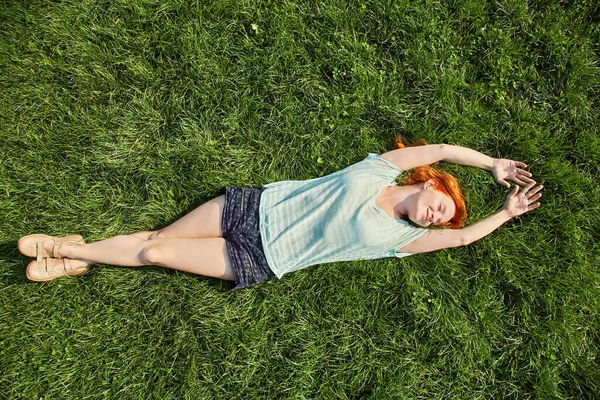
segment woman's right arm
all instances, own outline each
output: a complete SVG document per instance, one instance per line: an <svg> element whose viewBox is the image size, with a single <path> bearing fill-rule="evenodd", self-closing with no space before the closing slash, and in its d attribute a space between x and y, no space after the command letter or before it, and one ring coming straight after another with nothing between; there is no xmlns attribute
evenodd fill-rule
<svg viewBox="0 0 600 400"><path fill-rule="evenodd" d="M515 186L513 190L509 193L503 207L490 216L474 224L461 229L447 229L431 230L415 240L398 250L398 252L415 254L420 253L429 252L442 249L467 245L486 236L512 218L539 207L540 203L534 203L541 197L541 193L537 193L544 187L540 185L533 189L531 184L520 191L518 186Z"/></svg>

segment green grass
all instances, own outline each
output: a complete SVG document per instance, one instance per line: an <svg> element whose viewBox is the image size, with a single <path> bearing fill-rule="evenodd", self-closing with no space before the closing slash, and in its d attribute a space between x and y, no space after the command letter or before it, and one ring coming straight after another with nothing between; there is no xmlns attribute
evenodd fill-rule
<svg viewBox="0 0 600 400"><path fill-rule="evenodd" d="M337 398L579 399L600 397L600 165L600 7L597 2L495 1L197 1L167 0L77 1L7 0L0 10L0 398L94 399ZM28 260L15 249L19 236L36 232L59 234L79 232L92 241L118 234L162 227L232 185L255 186L284 179L307 179L325 175L364 158L367 152L384 153L398 133L409 141L419 139L468 146L490 155L523 160L545 189L541 208L510 223L472 246L405 258L326 264L290 274L252 289L231 293L229 283L153 267L136 269L99 266L83 277L40 284L27 282L24 273ZM485 171L443 164L459 178L468 196L469 224L484 217L501 205L506 192Z"/></svg>

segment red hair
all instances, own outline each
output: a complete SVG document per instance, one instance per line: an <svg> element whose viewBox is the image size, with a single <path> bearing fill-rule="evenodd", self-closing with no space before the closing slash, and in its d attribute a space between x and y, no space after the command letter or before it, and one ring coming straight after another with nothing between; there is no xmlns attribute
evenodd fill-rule
<svg viewBox="0 0 600 400"><path fill-rule="evenodd" d="M427 181L431 179L436 182L434 188L451 198L456 206L456 211L450 221L439 224L442 226L449 226L456 229L462 227L467 216L464 196L457 180L451 175L426 165L415 168L407 179L402 182L403 185L410 185ZM397 149L406 147L399 136L394 141L393 148ZM426 141L421 139L411 145L414 146L427 145Z"/></svg>

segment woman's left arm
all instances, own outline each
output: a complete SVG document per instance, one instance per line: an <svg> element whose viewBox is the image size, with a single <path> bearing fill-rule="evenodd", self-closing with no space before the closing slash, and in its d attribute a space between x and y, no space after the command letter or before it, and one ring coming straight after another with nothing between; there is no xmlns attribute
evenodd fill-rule
<svg viewBox="0 0 600 400"><path fill-rule="evenodd" d="M482 220L476 223L460 229L444 229L430 230L420 237L398 250L404 253L420 253L429 252L442 249L467 245L488 235L510 219L539 207L540 203L535 201L540 199L543 186L540 185L533 189L531 184L520 190L517 185L513 189L507 196L504 206L493 214Z"/></svg>
<svg viewBox="0 0 600 400"><path fill-rule="evenodd" d="M465 147L443 144L407 147L380 154L380 156L405 171L419 166L431 164L440 161L451 162L457 164L475 167L487 170L492 172L498 183L507 187L511 187L507 180L510 180L520 185L525 185L533 183L530 173L522 169L527 167L525 163L506 159L496 159L483 154L479 152Z"/></svg>

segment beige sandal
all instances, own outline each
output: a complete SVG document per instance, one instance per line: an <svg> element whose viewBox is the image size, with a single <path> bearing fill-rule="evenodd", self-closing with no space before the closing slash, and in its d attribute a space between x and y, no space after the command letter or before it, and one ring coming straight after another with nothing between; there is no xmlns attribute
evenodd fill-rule
<svg viewBox="0 0 600 400"><path fill-rule="evenodd" d="M78 234L74 234L62 237L54 237L42 234L35 234L22 237L18 242L18 249L23 255L36 258L36 262L41 263L43 258L51 257L60 259L59 252L60 246L66 243L74 243L83 244L85 243L82 236ZM43 248L45 241L55 240L53 245L52 254L50 254Z"/></svg>
<svg viewBox="0 0 600 400"><path fill-rule="evenodd" d="M88 270L88 266L76 267L71 267L71 259L65 258L58 259L50 258L43 258L42 262L33 261L27 266L26 275L29 280L40 282L45 281L49 281L62 276L74 276L83 274L84 272Z"/></svg>

